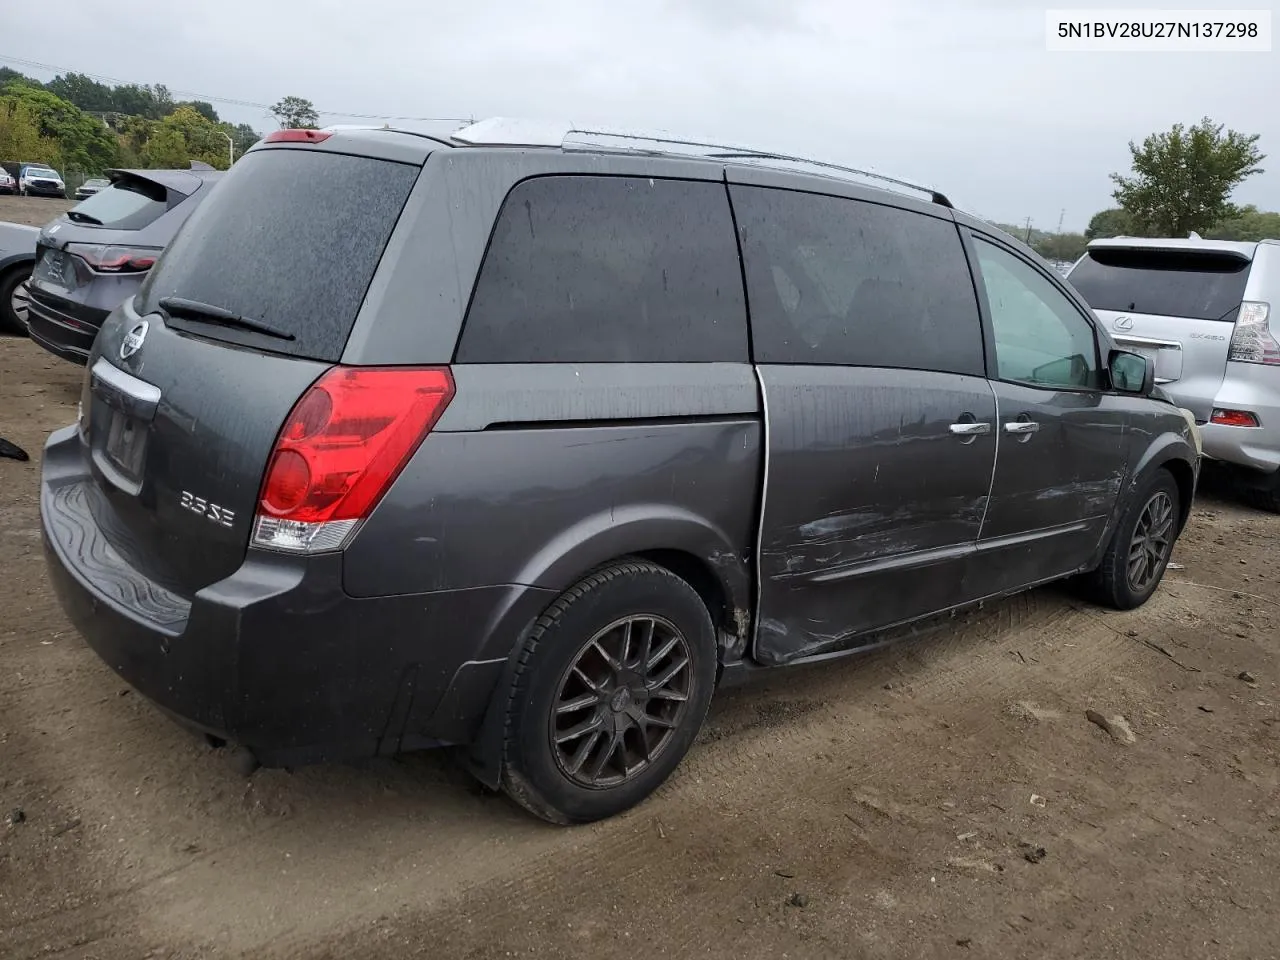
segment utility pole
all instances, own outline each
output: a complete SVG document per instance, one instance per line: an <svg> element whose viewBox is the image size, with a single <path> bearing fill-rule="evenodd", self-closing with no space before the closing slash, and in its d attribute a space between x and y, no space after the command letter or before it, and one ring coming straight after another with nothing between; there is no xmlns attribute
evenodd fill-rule
<svg viewBox="0 0 1280 960"><path fill-rule="evenodd" d="M229 148L229 167L234 164L234 141L232 137L224 132L222 132L223 137L228 140Z"/></svg>
<svg viewBox="0 0 1280 960"><path fill-rule="evenodd" d="M1063 208L1060 214L1060 217L1058 222L1057 233L1060 234L1062 233L1062 227L1065 216L1065 208Z"/></svg>
<svg viewBox="0 0 1280 960"><path fill-rule="evenodd" d="M1024 243L1029 244L1031 231L1032 218L1029 215L1026 219L1026 230L1024 239Z"/></svg>

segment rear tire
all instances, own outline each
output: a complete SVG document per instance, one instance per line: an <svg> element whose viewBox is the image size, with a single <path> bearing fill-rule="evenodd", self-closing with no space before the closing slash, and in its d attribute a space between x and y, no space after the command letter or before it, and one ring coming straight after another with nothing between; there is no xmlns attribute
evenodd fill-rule
<svg viewBox="0 0 1280 960"><path fill-rule="evenodd" d="M30 265L22 265L0 274L0 333L21 336L27 336L27 325L19 314L14 302L19 287L30 277L31 269Z"/></svg>
<svg viewBox="0 0 1280 960"><path fill-rule="evenodd" d="M501 781L506 793L535 815L557 824L581 824L613 816L641 802L669 776L690 748L708 711L716 675L716 636L712 620L700 596L688 583L656 564L638 560L617 562L590 575L562 595L538 620L523 645L507 705Z"/></svg>
<svg viewBox="0 0 1280 960"><path fill-rule="evenodd" d="M1152 596L1162 580L1179 533L1180 511L1180 495L1176 479L1166 470L1160 469L1133 500L1120 521L1099 567L1093 574L1090 591L1097 602L1118 610L1130 610L1141 606Z"/></svg>
<svg viewBox="0 0 1280 960"><path fill-rule="evenodd" d="M1273 475L1265 485L1259 486L1241 486L1240 491L1245 502L1256 509L1271 513L1280 513L1280 472Z"/></svg>

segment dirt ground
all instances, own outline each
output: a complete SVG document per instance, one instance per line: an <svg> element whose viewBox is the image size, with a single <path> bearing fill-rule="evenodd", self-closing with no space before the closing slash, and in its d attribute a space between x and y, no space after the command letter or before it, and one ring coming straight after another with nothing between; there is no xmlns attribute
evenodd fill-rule
<svg viewBox="0 0 1280 960"><path fill-rule="evenodd" d="M37 226L42 226L51 221L67 210L74 206L76 201L36 197L22 197L5 195L0 197L0 220Z"/></svg>
<svg viewBox="0 0 1280 960"><path fill-rule="evenodd" d="M0 957L15 958L265 957L270 958L513 957L807 957L1160 958L1275 957L1280 936L1280 807L1276 550L1280 521L1211 495L1199 502L1165 586L1144 610L1120 615L1088 607L1063 590L1041 590L952 621L943 631L875 655L786 674L718 697L706 732L672 780L644 806L611 822L570 830L548 827L476 787L439 754L239 777L224 758L131 693L66 624L45 582L36 502L39 452L47 431L72 421L81 371L20 340L0 340L0 435L28 449L32 462L0 461ZM1087 709L1126 718L1137 741L1123 745L1086 718Z"/></svg>

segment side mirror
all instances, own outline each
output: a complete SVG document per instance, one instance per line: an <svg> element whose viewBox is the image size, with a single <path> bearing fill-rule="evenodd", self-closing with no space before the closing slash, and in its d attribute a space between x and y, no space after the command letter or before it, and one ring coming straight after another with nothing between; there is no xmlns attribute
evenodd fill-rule
<svg viewBox="0 0 1280 960"><path fill-rule="evenodd" d="M1152 360L1142 355L1122 350L1111 350L1108 367L1111 384L1114 389L1121 392L1149 396L1154 388L1155 382L1155 366Z"/></svg>

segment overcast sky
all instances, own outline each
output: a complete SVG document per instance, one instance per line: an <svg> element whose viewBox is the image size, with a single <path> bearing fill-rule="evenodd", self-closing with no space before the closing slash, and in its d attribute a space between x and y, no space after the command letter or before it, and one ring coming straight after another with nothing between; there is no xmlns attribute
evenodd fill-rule
<svg viewBox="0 0 1280 960"><path fill-rule="evenodd" d="M1109 172L1128 169L1127 141L1205 116L1260 136L1262 150L1276 157L1235 198L1280 210L1280 54L1086 54L1045 52L1044 6L1012 0L895 0L872 4L846 0L464 0L378 0L364 5L328 0L220 0L214 3L111 5L63 0L55 17L9 16L0 37L0 54L131 82L167 84L173 91L204 94L227 119L268 130L274 125L261 107L235 107L214 98L269 104L290 93L313 100L325 123L354 122L336 111L393 116L518 116L672 130L871 167L936 184L961 206L992 219L1054 229L1065 208L1065 229L1082 229L1093 212L1111 205ZM1199 0L1198 8L1267 5ZM7 62L42 80L54 73Z"/></svg>

